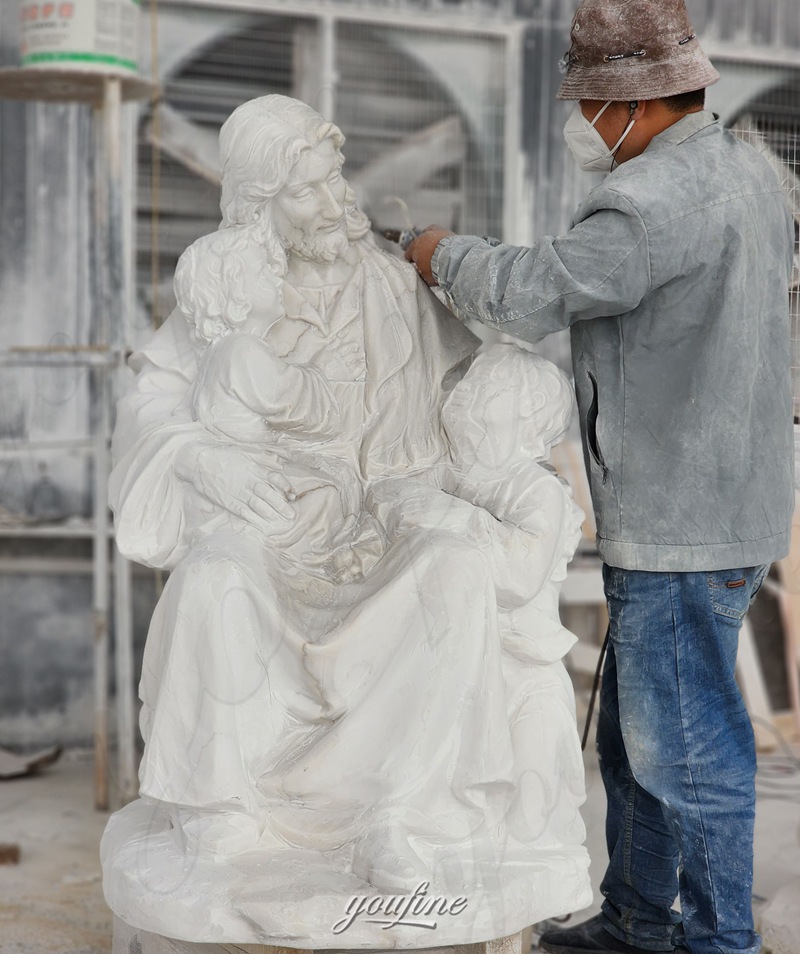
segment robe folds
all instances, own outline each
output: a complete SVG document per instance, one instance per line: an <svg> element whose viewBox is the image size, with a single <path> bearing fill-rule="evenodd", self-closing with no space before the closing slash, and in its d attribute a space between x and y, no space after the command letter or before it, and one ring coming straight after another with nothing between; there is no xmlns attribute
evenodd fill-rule
<svg viewBox="0 0 800 954"><path fill-rule="evenodd" d="M140 769L141 798L112 817L103 842L105 889L111 908L129 924L186 940L338 947L426 946L503 937L535 921L581 907L591 900L579 807L585 796L572 693L561 659L575 639L558 621L558 586L577 543L581 516L559 479L537 461L518 461L483 480L453 472L440 409L469 364L478 341L445 311L408 266L381 254L367 238L350 249L356 265L345 288L321 312L298 314L287 294L288 322L273 341L280 356L308 372L310 387L275 397L277 412L306 422L312 453L337 457L357 476L364 512L379 530L354 542L370 551L357 572L342 575L306 564L261 527L211 507L186 475L220 439L191 418L187 397L203 355L182 316L175 313L131 363L138 376L119 408L111 493L120 550L133 560L171 570L148 633L140 689L145 750ZM361 918L339 937L332 929L351 896L411 892L423 882L435 893L467 897L466 912L441 923L437 933L410 927L391 936ZM341 409L342 432L315 445L312 424L326 415L315 375L322 374ZM263 451L266 473L286 458L286 447ZM347 365L345 345L356 333L363 360Z"/></svg>

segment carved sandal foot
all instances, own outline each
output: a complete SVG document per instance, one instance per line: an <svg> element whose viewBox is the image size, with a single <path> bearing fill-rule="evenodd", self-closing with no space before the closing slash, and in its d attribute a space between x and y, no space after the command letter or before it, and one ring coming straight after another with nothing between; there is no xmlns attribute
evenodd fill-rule
<svg viewBox="0 0 800 954"><path fill-rule="evenodd" d="M171 811L171 820L176 838L186 854L218 862L254 849L257 845L261 836L261 826L257 819L237 812L213 811L205 812L182 810Z"/></svg>
<svg viewBox="0 0 800 954"><path fill-rule="evenodd" d="M405 839L389 826L382 826L367 833L361 837L355 849L352 864L352 870L359 878L375 887L378 891L388 894L410 894L422 883L430 880L430 872Z"/></svg>

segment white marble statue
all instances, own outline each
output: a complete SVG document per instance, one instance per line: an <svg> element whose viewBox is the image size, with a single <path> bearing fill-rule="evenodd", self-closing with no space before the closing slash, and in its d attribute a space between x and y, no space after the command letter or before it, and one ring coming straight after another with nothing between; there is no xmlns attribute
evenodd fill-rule
<svg viewBox="0 0 800 954"><path fill-rule="evenodd" d="M571 688L560 660L575 639L558 622L558 584L577 543L581 513L545 461L572 414L570 385L552 364L510 345L497 345L472 361L478 342L439 303L410 266L379 251L342 175L341 132L299 101L268 95L237 108L221 130L223 226L186 250L176 274L178 309L132 362L138 377L119 407L111 490L119 547L133 560L172 571L151 622L143 664L141 797L111 817L102 844L105 893L113 912L133 926L188 941L272 944L308 948L414 948L493 939L591 902L581 818L583 779Z"/></svg>
<svg viewBox="0 0 800 954"><path fill-rule="evenodd" d="M362 485L354 468L338 456L308 451L315 445L323 448L341 429L339 405L323 375L310 366L294 365L278 357L265 337L274 323L285 317L278 278L265 257L258 231L251 227L230 227L197 240L182 256L174 277L178 309L193 322L195 340L205 346L189 396L192 419L202 423L221 440L251 447L256 467L267 450L272 467L264 473L267 480L277 462L295 518L283 532L270 535L270 543L289 559L301 561L306 569L316 567L341 580L365 570L365 560L371 565L382 553L382 536L374 518L364 509ZM220 507L216 529L223 525L235 526L239 532L257 532L249 520ZM205 520L204 533L212 528Z"/></svg>

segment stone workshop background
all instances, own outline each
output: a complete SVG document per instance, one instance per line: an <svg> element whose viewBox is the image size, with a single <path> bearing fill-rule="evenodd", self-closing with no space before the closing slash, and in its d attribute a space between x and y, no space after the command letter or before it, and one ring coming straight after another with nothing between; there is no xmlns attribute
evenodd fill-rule
<svg viewBox="0 0 800 954"><path fill-rule="evenodd" d="M162 0L158 5L157 48L148 48L152 25L143 6L141 72L159 77L164 96L156 112L149 103L129 107L124 133L129 302L126 338L134 349L172 309L171 277L177 257L190 241L218 226L216 135L223 120L239 102L274 91L300 97L332 117L346 133L346 171L376 226L438 223L455 229L521 243L568 226L572 210L594 181L569 162L561 132L569 107L554 100L574 5L573 0L401 0L347 3ZM54 743L83 745L90 741L92 700L91 539L91 457L63 450L33 451L28 442L89 436L94 402L92 382L85 368L1 368L0 384L0 745L30 749ZM19 103L0 101L0 347L91 343L91 114L88 106ZM800 21L795 0L687 0L697 30L724 79L709 92L709 105L743 136L768 151L784 182L800 222ZM136 651L140 655L149 617L162 581L151 571L135 570L132 603ZM18 62L17 5L0 4L0 67ZM563 337L547 343L547 356L568 367L568 345ZM799 270L793 300L797 334Z"/></svg>

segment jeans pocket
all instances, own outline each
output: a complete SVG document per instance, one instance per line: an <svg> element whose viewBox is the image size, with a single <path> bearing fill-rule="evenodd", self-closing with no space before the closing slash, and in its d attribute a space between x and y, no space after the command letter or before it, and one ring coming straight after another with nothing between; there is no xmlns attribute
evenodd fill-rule
<svg viewBox="0 0 800 954"><path fill-rule="evenodd" d="M715 571L706 574L711 603L715 613L736 620L742 620L746 613L754 595L763 580L765 568L761 566L746 568Z"/></svg>

